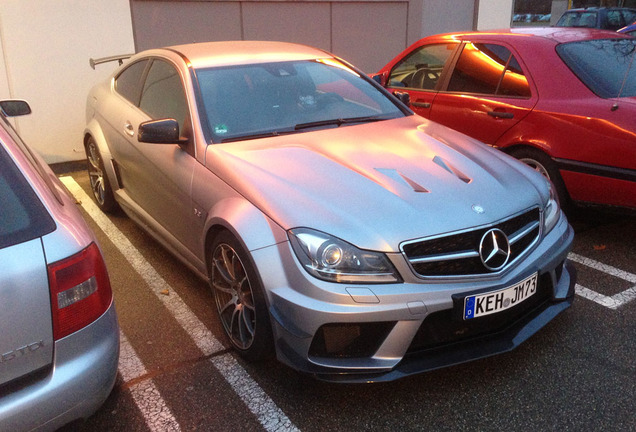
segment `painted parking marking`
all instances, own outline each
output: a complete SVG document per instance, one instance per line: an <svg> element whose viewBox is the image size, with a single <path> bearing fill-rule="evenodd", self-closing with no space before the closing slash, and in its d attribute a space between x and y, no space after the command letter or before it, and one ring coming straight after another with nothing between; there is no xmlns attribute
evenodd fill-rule
<svg viewBox="0 0 636 432"><path fill-rule="evenodd" d="M583 286L576 284L575 288L578 295L608 308L615 310L624 305L636 299L636 275L616 268L599 262L594 260L571 252L567 257L572 261L578 263L602 272L614 277L622 279L635 285L623 291L612 296L603 295Z"/></svg>
<svg viewBox="0 0 636 432"><path fill-rule="evenodd" d="M152 379L146 379L133 384L128 388L147 425L151 431L162 432L164 431L177 432L181 430L180 426L167 406L155 384ZM119 370L124 382L130 382L144 376L147 372L143 364L124 334L120 330L120 347Z"/></svg>
<svg viewBox="0 0 636 432"><path fill-rule="evenodd" d="M217 353L225 349L222 345L182 300L178 295L134 246L128 239L97 206L72 177L66 176L59 178L65 185L88 214L111 240L131 265L142 277L148 284L151 290L171 313L205 355ZM220 356L223 360L212 359L212 363L231 386L267 431L298 431L291 421L230 354ZM166 289L170 290L169 297L160 293ZM240 380L240 386L235 385L238 376Z"/></svg>

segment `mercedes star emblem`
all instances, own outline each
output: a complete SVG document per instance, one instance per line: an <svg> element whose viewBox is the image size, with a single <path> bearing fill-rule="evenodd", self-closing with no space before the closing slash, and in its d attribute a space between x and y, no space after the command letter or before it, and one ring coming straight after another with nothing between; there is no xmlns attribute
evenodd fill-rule
<svg viewBox="0 0 636 432"><path fill-rule="evenodd" d="M486 232L481 239L479 247L479 252L482 263L488 270L495 271L501 270L508 262L510 255L510 245L507 237L504 232L499 229L494 228Z"/></svg>

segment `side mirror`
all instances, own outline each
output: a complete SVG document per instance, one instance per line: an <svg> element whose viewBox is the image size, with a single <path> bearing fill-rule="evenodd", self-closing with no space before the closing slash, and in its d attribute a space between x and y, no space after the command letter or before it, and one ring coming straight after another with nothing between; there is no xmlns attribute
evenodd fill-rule
<svg viewBox="0 0 636 432"><path fill-rule="evenodd" d="M410 97L409 93L405 92L396 91L393 93L395 97L408 107L410 106Z"/></svg>
<svg viewBox="0 0 636 432"><path fill-rule="evenodd" d="M138 129L138 141L146 143L163 144L183 144L184 140L180 138L178 121L172 119L162 119L158 120L153 120L141 123Z"/></svg>
<svg viewBox="0 0 636 432"><path fill-rule="evenodd" d="M0 108L4 116L9 117L21 116L31 114L31 110L29 105L26 101L22 100L2 100L0 103Z"/></svg>

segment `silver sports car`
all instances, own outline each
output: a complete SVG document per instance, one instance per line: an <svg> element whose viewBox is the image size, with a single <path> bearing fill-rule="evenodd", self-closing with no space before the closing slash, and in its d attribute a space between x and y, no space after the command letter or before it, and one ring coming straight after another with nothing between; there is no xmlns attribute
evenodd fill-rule
<svg viewBox="0 0 636 432"><path fill-rule="evenodd" d="M87 123L84 138L92 189L98 205L107 212L118 206L211 286L220 319L231 344L247 359L260 359L273 352L285 364L323 379L349 381L387 380L511 350L572 304L574 275L566 259L574 235L547 180L521 163L466 136L419 117L348 63L322 50L294 44L267 42L217 42L177 46L138 53L88 94Z"/></svg>

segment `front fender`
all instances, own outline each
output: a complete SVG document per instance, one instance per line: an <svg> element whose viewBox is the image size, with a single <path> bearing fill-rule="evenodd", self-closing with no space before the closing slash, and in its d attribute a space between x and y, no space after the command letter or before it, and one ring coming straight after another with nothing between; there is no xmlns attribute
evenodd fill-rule
<svg viewBox="0 0 636 432"><path fill-rule="evenodd" d="M204 245L206 249L220 229L225 229L231 232L249 252L282 242L287 241L287 235L284 229L262 212L244 197L237 195L220 200L210 209L206 223L206 241Z"/></svg>

